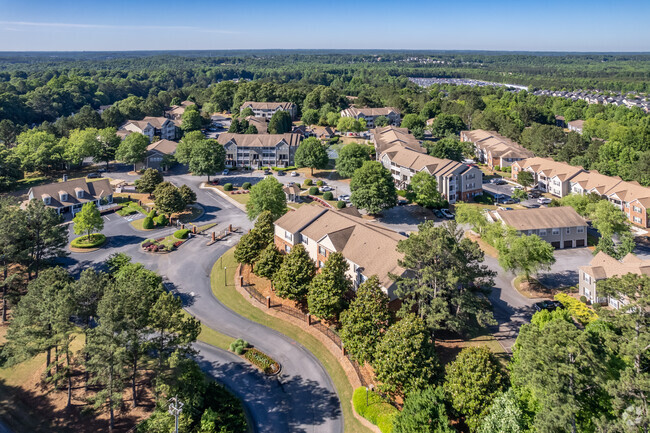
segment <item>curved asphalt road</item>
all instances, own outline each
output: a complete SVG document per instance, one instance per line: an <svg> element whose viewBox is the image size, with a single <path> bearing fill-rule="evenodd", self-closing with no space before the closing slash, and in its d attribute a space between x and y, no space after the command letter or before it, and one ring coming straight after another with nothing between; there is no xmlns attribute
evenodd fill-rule
<svg viewBox="0 0 650 433"><path fill-rule="evenodd" d="M209 278L213 264L237 242L239 235L210 246L205 245L209 238L201 236L189 241L173 254L155 255L141 252L138 244L146 238L146 233L133 229L126 219L115 214L108 214L103 233L111 238L109 246L92 253L72 254L62 262L78 271L102 262L112 253L124 252L132 256L134 262L139 262L164 276L167 287L182 297L187 311L209 327L234 338L243 338L278 361L283 366L279 377L268 378L240 358L224 350L197 341L195 346L198 351L197 359L204 370L212 375L243 400L257 432L306 432L341 433L344 426L340 403L334 386L326 371L315 356L301 345L280 333L242 317L230 310L214 297L211 290ZM178 184L186 183L196 191L198 201L207 210L198 225L217 220L216 231L223 230L230 224L248 229L251 225L244 213L224 199L209 191L198 189L199 180L190 176L174 176L171 180ZM172 233L173 229L156 232L157 238ZM235 270L228 270L228 275L231 279Z"/></svg>

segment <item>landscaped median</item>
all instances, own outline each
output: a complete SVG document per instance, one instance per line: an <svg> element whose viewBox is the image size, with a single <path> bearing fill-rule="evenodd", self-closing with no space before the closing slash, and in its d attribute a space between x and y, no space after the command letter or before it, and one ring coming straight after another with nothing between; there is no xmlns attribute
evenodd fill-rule
<svg viewBox="0 0 650 433"><path fill-rule="evenodd" d="M234 247L223 255L221 260L214 264L211 274L211 283L212 291L216 298L229 308L238 314L251 320L275 330L289 337L301 344L317 357L326 370L333 382L341 402L345 425L345 432L370 432L370 428L365 426L353 413L352 400L354 387L350 382L345 371L336 357L315 337L299 327L284 320L267 314L254 306L237 291L233 282L234 272L238 265L234 258ZM229 282L226 286L223 281L228 281L229 276ZM223 272L228 272L226 277Z"/></svg>
<svg viewBox="0 0 650 433"><path fill-rule="evenodd" d="M89 252L94 251L104 244L107 239L105 235L99 233L95 233L89 237L87 236L83 236L73 239L70 244L70 249L76 252Z"/></svg>

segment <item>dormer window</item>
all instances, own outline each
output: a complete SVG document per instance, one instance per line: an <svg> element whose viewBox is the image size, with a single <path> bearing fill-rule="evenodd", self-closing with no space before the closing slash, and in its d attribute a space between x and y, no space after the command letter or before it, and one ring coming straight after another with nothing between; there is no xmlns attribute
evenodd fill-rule
<svg viewBox="0 0 650 433"><path fill-rule="evenodd" d="M79 199L82 199L84 196L84 190L82 188L76 187L78 188L75 188L76 197Z"/></svg>
<svg viewBox="0 0 650 433"><path fill-rule="evenodd" d="M44 204L49 205L50 205L51 201L51 196L47 194L43 194L42 197L42 201L43 199Z"/></svg>
<svg viewBox="0 0 650 433"><path fill-rule="evenodd" d="M61 202L64 202L68 200L68 194L67 192L62 190L63 191L59 191L59 197Z"/></svg>

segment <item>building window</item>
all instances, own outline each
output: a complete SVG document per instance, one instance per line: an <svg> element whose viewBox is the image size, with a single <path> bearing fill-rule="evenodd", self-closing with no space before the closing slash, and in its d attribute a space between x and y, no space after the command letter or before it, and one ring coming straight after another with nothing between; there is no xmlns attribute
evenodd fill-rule
<svg viewBox="0 0 650 433"><path fill-rule="evenodd" d="M285 251L286 253L290 253L291 251L291 247L289 245L285 245Z"/></svg>
<svg viewBox="0 0 650 433"><path fill-rule="evenodd" d="M591 279L589 274L584 273L584 281L590 284L591 283Z"/></svg>
<svg viewBox="0 0 650 433"><path fill-rule="evenodd" d="M534 230L528 230L527 234L529 235L529 236L534 234Z"/></svg>
<svg viewBox="0 0 650 433"><path fill-rule="evenodd" d="M285 239L289 240L290 241L294 240L293 239L293 235L287 231L285 231L284 235Z"/></svg>
<svg viewBox="0 0 650 433"><path fill-rule="evenodd" d="M584 233L584 227L582 226L578 227L577 228L577 233Z"/></svg>
<svg viewBox="0 0 650 433"><path fill-rule="evenodd" d="M546 233L546 229L540 229L539 232L539 236L546 236L547 232Z"/></svg>
<svg viewBox="0 0 650 433"><path fill-rule="evenodd" d="M638 224L641 224L642 222L641 218L635 216L634 218L633 216L633 221Z"/></svg>
<svg viewBox="0 0 650 433"><path fill-rule="evenodd" d="M568 227L566 229L566 234L570 234L571 233L571 229L572 228Z"/></svg>
<svg viewBox="0 0 650 433"><path fill-rule="evenodd" d="M555 235L559 235L560 231L559 228L553 228L552 230L552 234Z"/></svg>
<svg viewBox="0 0 650 433"><path fill-rule="evenodd" d="M308 238L306 236L302 235L301 234L301 239L303 244L308 245L309 241L308 243Z"/></svg>
<svg viewBox="0 0 650 433"><path fill-rule="evenodd" d="M326 250L323 246L319 246L318 249L318 254L324 257L326 256Z"/></svg>
<svg viewBox="0 0 650 433"><path fill-rule="evenodd" d="M323 268L324 267L324 263L323 262L319 260L318 262L318 266L319 268Z"/></svg>
<svg viewBox="0 0 650 433"><path fill-rule="evenodd" d="M641 213L641 208L640 208L636 206L633 207L634 212Z"/></svg>

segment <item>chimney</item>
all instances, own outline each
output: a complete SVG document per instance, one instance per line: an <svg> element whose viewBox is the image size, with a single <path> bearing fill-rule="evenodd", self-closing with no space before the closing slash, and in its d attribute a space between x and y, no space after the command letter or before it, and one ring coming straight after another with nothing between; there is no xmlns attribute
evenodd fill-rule
<svg viewBox="0 0 650 433"><path fill-rule="evenodd" d="M67 174L63 174L62 181L64 182L68 181L68 177Z"/></svg>

